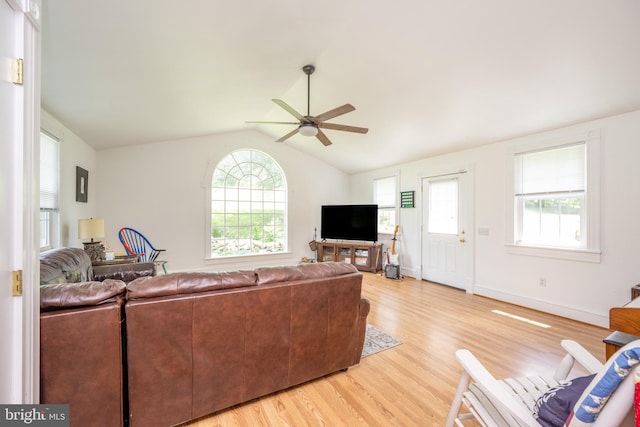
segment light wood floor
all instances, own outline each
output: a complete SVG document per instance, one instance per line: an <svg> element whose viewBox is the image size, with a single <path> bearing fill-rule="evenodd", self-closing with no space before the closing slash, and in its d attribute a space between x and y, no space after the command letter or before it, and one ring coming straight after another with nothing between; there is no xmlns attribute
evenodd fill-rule
<svg viewBox="0 0 640 427"><path fill-rule="evenodd" d="M198 427L225 426L443 426L461 372L454 355L456 348L470 349L497 378L535 373L551 372L563 354L559 343L562 338L571 338L581 343L597 357L604 362L604 345L601 340L609 333L605 329L481 297L469 295L459 290L415 279L393 280L365 272L362 295L370 300L371 308L367 322L400 340L403 344L362 359L360 364L350 369L213 415L189 424ZM521 318L496 314L495 309ZM525 319L549 325L544 328Z"/></svg>

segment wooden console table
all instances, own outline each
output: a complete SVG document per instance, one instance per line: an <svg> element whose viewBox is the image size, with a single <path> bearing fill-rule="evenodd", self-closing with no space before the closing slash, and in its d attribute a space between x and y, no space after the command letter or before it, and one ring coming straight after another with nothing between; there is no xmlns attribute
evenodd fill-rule
<svg viewBox="0 0 640 427"><path fill-rule="evenodd" d="M317 258L318 262L334 261L352 263L359 271L366 271L374 273L382 269L382 244L353 243L337 242L328 242L319 242L317 246Z"/></svg>
<svg viewBox="0 0 640 427"><path fill-rule="evenodd" d="M609 312L609 327L613 332L603 340L605 342L606 354L607 359L612 355L622 346L633 340L640 339L640 297L638 297L638 292L640 285L637 285L632 288L632 300L624 306L611 308Z"/></svg>

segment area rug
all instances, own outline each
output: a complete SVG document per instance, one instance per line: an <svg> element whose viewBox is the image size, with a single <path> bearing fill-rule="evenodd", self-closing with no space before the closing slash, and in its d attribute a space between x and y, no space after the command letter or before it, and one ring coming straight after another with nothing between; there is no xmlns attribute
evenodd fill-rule
<svg viewBox="0 0 640 427"><path fill-rule="evenodd" d="M367 323L366 328L366 332L365 341L361 357L365 357L401 344L401 342Z"/></svg>

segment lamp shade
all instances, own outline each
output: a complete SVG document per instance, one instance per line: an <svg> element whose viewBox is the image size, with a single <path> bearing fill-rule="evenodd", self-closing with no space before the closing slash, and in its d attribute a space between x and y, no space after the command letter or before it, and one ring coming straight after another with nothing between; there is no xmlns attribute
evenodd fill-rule
<svg viewBox="0 0 640 427"><path fill-rule="evenodd" d="M104 219L95 219L92 218L88 219L78 219L78 233L79 239L88 239L101 238L105 236L104 225Z"/></svg>
<svg viewBox="0 0 640 427"><path fill-rule="evenodd" d="M299 127L299 133L304 136L316 136L318 132L318 128L316 126L309 124L304 124Z"/></svg>

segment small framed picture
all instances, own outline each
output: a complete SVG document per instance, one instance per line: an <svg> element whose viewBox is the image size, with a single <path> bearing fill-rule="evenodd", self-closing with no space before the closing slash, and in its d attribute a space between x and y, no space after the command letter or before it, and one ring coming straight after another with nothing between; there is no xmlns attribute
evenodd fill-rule
<svg viewBox="0 0 640 427"><path fill-rule="evenodd" d="M404 191L406 192L401 192L401 208L414 208L414 196L415 192L413 191Z"/></svg>
<svg viewBox="0 0 640 427"><path fill-rule="evenodd" d="M76 202L82 202L86 203L88 199L88 171L78 166L76 168Z"/></svg>

